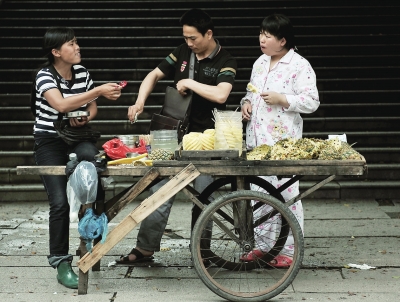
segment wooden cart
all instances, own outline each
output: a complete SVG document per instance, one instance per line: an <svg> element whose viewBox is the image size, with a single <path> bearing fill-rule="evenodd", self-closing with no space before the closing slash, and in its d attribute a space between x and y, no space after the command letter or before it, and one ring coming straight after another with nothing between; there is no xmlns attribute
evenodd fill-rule
<svg viewBox="0 0 400 302"><path fill-rule="evenodd" d="M156 179L170 177L169 181L157 191L146 199L116 226L108 235L104 243L96 242L91 253L86 253L85 244L80 243L81 257L78 262L79 272L79 294L87 294L88 276L89 269L98 270L100 259L144 219L163 203L181 190L202 210L192 231L190 247L195 268L200 278L208 288L221 297L233 301L264 301L281 293L293 280L300 269L304 253L303 236L300 226L288 207L334 179L337 175L360 176L367 172L366 159L341 161L335 160L292 160L248 161L235 155L218 158L210 157L204 158L199 153L193 152L179 157L180 160L156 161L152 167L125 165L108 167L102 176L141 176L137 182L104 204L104 210L110 222L129 202L132 201ZM326 177L285 204L281 192L306 175L317 175ZM292 264L285 268L272 267L268 264L282 249L289 235L293 238L294 255ZM16 174L55 175L64 175L65 166L18 166ZM217 179L202 192L196 192L189 184L200 174L211 174ZM256 176L275 175L289 179L286 183L278 189ZM244 261L240 259L242 255L260 246L262 244L265 255L252 261ZM269 235L264 237L262 229L274 229L273 238Z"/></svg>

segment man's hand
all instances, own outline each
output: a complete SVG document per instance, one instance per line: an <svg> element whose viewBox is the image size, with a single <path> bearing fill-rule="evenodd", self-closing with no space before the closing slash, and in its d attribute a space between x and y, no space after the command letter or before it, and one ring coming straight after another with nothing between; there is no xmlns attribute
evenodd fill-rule
<svg viewBox="0 0 400 302"><path fill-rule="evenodd" d="M143 111L143 106L139 104L137 104L130 106L128 109L128 118L131 123L135 123L138 115L142 113Z"/></svg>
<svg viewBox="0 0 400 302"><path fill-rule="evenodd" d="M188 93L186 91L190 89L189 87L190 85L193 81L192 79L181 79L176 85L176 87L179 93L184 96L185 95Z"/></svg>

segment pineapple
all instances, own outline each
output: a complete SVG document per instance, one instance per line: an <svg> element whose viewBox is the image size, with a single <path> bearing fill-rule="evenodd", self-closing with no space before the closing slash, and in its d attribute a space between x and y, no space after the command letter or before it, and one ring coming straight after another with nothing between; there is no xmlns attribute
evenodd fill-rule
<svg viewBox="0 0 400 302"><path fill-rule="evenodd" d="M149 159L154 161L161 160L169 160L173 159L173 152L163 149L156 149L152 150L148 157Z"/></svg>
<svg viewBox="0 0 400 302"><path fill-rule="evenodd" d="M295 140L291 138L287 138L279 141L275 143L271 150L271 154L270 159L275 160L288 160L292 159L291 155L294 150L294 148Z"/></svg>
<svg viewBox="0 0 400 302"><path fill-rule="evenodd" d="M271 152L271 146L264 144L254 148L249 152L246 155L247 160L260 160L269 159Z"/></svg>
<svg viewBox="0 0 400 302"><path fill-rule="evenodd" d="M349 145L348 143L340 141L337 138L325 141L320 151L320 155L319 155L318 159L325 160L361 160L362 156Z"/></svg>
<svg viewBox="0 0 400 302"><path fill-rule="evenodd" d="M362 157L360 153L359 153L355 150L348 144L346 142L342 142L341 155L342 153L342 160L362 160Z"/></svg>
<svg viewBox="0 0 400 302"><path fill-rule="evenodd" d="M298 160L303 159L309 159L307 160L319 158L318 157L319 153L322 145L323 144L323 140L311 139L305 138L301 138L296 141L294 145L296 151L292 159Z"/></svg>
<svg viewBox="0 0 400 302"><path fill-rule="evenodd" d="M320 150L320 153L318 159L323 160L339 160L340 156L339 152L341 147L341 144L338 138L337 138L329 140L325 140Z"/></svg>
<svg viewBox="0 0 400 302"><path fill-rule="evenodd" d="M247 84L247 88L250 92L257 93L258 93L258 91L257 87L250 83Z"/></svg>

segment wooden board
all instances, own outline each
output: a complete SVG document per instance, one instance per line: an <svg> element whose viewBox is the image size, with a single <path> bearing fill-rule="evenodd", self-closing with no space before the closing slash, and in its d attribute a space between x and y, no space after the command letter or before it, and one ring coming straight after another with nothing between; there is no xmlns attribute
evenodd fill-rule
<svg viewBox="0 0 400 302"><path fill-rule="evenodd" d="M111 249L119 242L144 219L162 204L181 190L195 179L200 174L192 164L190 164L182 170L167 183L153 194L147 198L126 217L108 234L104 243L97 243L93 248L92 252L84 255L77 263L80 270L85 273L94 265Z"/></svg>
<svg viewBox="0 0 400 302"><path fill-rule="evenodd" d="M367 173L367 165L365 159L359 160L256 160L250 161L239 158L235 160L183 160L153 161L153 167L157 169L161 176L167 176L176 175L184 167L191 163L203 174L219 176L238 175L236 176L259 175L354 175L359 176ZM110 166L101 174L105 176L109 175L114 176L144 176L152 167L122 165L124 166ZM17 175L29 174L30 175L65 175L65 166L17 166Z"/></svg>
<svg viewBox="0 0 400 302"><path fill-rule="evenodd" d="M239 150L235 150L231 149L233 150L175 150L175 160L179 161L184 160L194 160L192 159L201 160L210 160L233 159L238 159L239 157Z"/></svg>

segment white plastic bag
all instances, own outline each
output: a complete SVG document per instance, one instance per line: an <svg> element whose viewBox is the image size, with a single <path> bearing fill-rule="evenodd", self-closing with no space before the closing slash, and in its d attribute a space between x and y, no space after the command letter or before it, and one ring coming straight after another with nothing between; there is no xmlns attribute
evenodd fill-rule
<svg viewBox="0 0 400 302"><path fill-rule="evenodd" d="M78 220L78 212L82 204L92 203L96 200L98 183L98 177L96 169L92 162L85 161L81 161L76 167L74 171L69 178L67 185L67 194L68 200L70 207L70 221L74 222Z"/></svg>

